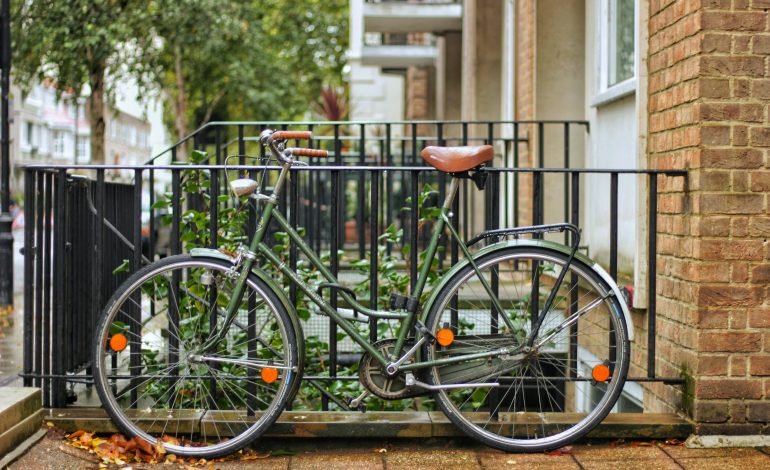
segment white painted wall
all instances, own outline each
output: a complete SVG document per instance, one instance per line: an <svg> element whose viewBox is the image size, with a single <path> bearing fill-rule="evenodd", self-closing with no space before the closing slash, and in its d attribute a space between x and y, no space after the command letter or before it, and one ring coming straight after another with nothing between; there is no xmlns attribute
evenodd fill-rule
<svg viewBox="0 0 770 470"><path fill-rule="evenodd" d="M610 88L602 87L601 74L606 72L601 63L601 57L608 52L602 45L601 22L605 20L603 12L607 5L607 0L586 1L585 74L586 119L590 121L591 133L586 145L586 168L634 169L645 168L644 155L644 141L639 135L646 132L646 97L640 85L643 81L646 70L640 62L640 45L646 41L646 24L639 24L639 2L637 2L637 17L636 78ZM639 197L647 190L642 177L628 175L619 177L618 224L618 271L635 279L635 307L644 308L644 295L639 295L646 290L646 240L645 236L646 197ZM585 220L591 223L585 224L583 240L590 248L590 256L606 266L609 260L610 228L610 181L609 176L596 176L588 177L585 196L587 201Z"/></svg>
<svg viewBox="0 0 770 470"><path fill-rule="evenodd" d="M587 168L630 169L636 168L635 150L636 146L636 129L635 96L631 95L621 99L595 108L591 122L590 149L588 153ZM589 175L586 181L586 222L584 232L584 240L590 248L590 256L607 267L609 261L610 223L610 175ZM619 180L618 219L618 272L632 273L636 251L636 195L637 191L636 176L620 175Z"/></svg>
<svg viewBox="0 0 770 470"><path fill-rule="evenodd" d="M350 96L350 119L354 121L399 121L404 119L404 77L399 75L381 73L380 67L365 66L361 63L364 35L363 12L363 0L350 0L350 42L348 56ZM393 135L400 131L400 126L393 126Z"/></svg>

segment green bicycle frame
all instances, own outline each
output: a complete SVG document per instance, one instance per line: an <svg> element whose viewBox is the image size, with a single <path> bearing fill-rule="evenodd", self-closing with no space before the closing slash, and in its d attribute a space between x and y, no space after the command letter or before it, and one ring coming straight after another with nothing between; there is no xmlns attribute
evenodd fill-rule
<svg viewBox="0 0 770 470"><path fill-rule="evenodd" d="M391 357L386 357L371 344L366 337L360 334L351 321L345 318L320 295L309 286L274 253L264 241L269 223L274 220L287 235L292 242L329 283L337 283L337 279L323 263L317 253L311 248L306 243L280 212L274 210L281 190L290 171L291 162L283 164L271 196L258 198L264 202L258 226L248 248L244 253L244 259L224 320L209 342L208 346L215 344L223 338L234 317L242 298L245 284L259 254L275 266L346 333L379 363L384 367L401 356L409 333L415 325L417 313L409 311L404 312L380 311L370 309L362 305L344 291L339 294L353 309L372 318L391 319L402 320L396 338L396 344ZM425 254L425 260L420 270L412 296L419 299L423 294L433 260L436 254L441 235L446 227L460 247L464 255L481 280L482 284L492 299L494 308L499 312L503 311L491 287L481 275L468 249L451 223L451 206L459 188L459 178L452 178L440 215L433 229ZM500 354L500 350L480 353L435 361L428 361L405 365L400 369L407 370L464 361L473 358L490 357ZM500 315L509 328L514 329L509 318L505 315Z"/></svg>

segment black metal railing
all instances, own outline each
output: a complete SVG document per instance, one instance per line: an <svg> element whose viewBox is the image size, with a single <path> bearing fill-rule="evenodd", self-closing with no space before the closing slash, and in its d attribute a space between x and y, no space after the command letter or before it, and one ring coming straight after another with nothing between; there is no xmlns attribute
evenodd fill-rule
<svg viewBox="0 0 770 470"><path fill-rule="evenodd" d="M310 145L332 149L328 160L311 160L311 167L296 167L279 203L293 224L307 228L307 241L317 250L327 252L334 272L351 271L348 260L369 258L370 302L377 305L379 236L390 224L404 231L404 241L412 250L391 253L402 260L399 266L415 280L420 248L424 246L417 204L427 183L436 189L441 200L447 177L420 163L419 150L427 144L469 144L490 142L498 154L484 193L466 184L455 203L454 214L465 240L482 230L523 224L568 221L579 226L587 224L580 202L587 178L606 180L608 189L610 274L617 278L619 181L646 176L650 203L649 226L656 227L657 178L686 176L682 171L570 169L573 132L584 133L588 126L581 122L455 123L383 123L384 135L371 135L367 123L219 123L208 125L191 136L188 150L182 142L144 166L30 166L25 169L25 298L24 384L43 387L45 407L64 407L78 387L90 384L91 333L101 308L122 279L151 259L184 251L180 239L189 209L207 211L208 245L215 248L220 242L219 213L235 203L227 194L227 179L240 171L257 173L255 166L223 167L225 157L235 155L231 163L246 163L242 155L264 155L255 138L265 126L318 129L326 126L332 137L318 136ZM650 278L646 375L633 380L677 382L678 378L655 375L655 230L649 230L647 267ZM336 326L324 318L314 318L304 333L324 336L329 341L328 376L309 376L309 381L350 380L355 377L335 377L350 348L337 342ZM209 205L201 195L185 193L185 181L193 172L206 176ZM198 165L173 164L177 157L194 149L208 150L208 157ZM440 255L440 270L458 261L458 247L446 242ZM345 214L354 215L358 228L353 239L344 238ZM550 145L546 138L554 129L562 131L558 145ZM160 197L168 202L169 211L162 215L157 208ZM545 163L558 159L566 168L544 168ZM108 176L120 173L129 183L110 182ZM343 138L343 131L357 127L361 135ZM288 261L296 268L298 253L292 248ZM377 338L377 322L370 324L370 337ZM395 126L415 133L395 136ZM537 168L520 168L524 161L534 161ZM252 211L247 225L253 228L256 222ZM548 198L546 194L563 193L564 197ZM292 300L297 299L295 290L289 291ZM479 137L478 127L487 131Z"/></svg>

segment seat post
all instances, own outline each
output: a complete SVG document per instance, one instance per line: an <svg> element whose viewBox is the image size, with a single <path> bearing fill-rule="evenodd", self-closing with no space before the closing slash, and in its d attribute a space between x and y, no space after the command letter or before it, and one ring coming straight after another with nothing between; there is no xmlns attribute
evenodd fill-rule
<svg viewBox="0 0 770 470"><path fill-rule="evenodd" d="M452 205L459 189L460 179L456 176L450 173L451 179L450 186L446 194L445 199L443 205L443 209L447 211L451 210Z"/></svg>

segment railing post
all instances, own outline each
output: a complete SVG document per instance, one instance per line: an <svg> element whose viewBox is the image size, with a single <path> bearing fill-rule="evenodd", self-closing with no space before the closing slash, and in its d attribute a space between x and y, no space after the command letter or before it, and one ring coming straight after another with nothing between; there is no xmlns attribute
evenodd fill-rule
<svg viewBox="0 0 770 470"><path fill-rule="evenodd" d="M32 379L30 375L34 369L34 360L33 351L35 326L34 321L33 286L35 270L34 263L38 247L34 247L34 228L36 200L35 183L35 173L30 169L25 169L25 199L26 219L24 230L24 280L25 284L23 312L24 332L23 369L24 375L23 384L26 388L32 386Z"/></svg>
<svg viewBox="0 0 770 470"><path fill-rule="evenodd" d="M649 176L649 187L648 198L649 202L648 215L648 311L647 319L648 321L648 355L647 374L650 379L656 376L655 366L656 352L656 283L657 221L657 174L652 172Z"/></svg>
<svg viewBox="0 0 770 470"><path fill-rule="evenodd" d="M370 288L369 292L370 300L370 308L377 311L378 305L378 233L379 213L376 209L380 204L380 194L379 190L380 184L380 179L377 171L371 171L371 214L369 226L370 228L370 272L369 270ZM372 317L370 320L370 333L369 337L372 342L377 341L377 319Z"/></svg>
<svg viewBox="0 0 770 470"><path fill-rule="evenodd" d="M64 299L66 295L64 286L65 258L67 250L67 244L65 222L66 200L67 202L66 188L67 170L59 170L56 174L54 209L54 230L59 230L54 237L53 260L53 305L50 334L46 339L50 342L50 366L47 371L55 377L50 381L51 393L51 405L56 408L64 406L66 402L65 395L66 391L65 384L59 376L64 374L63 359L64 354L62 349L65 341L63 329L64 316L66 312Z"/></svg>

